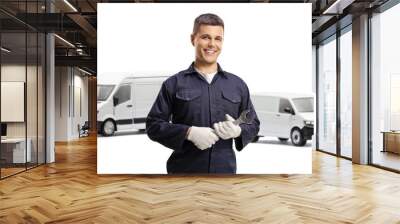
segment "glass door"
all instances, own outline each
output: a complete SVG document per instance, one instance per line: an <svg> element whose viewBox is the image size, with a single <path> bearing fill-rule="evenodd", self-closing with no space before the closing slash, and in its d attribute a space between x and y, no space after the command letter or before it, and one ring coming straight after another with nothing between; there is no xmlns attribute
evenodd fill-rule
<svg viewBox="0 0 400 224"><path fill-rule="evenodd" d="M340 38L340 123L340 155L348 158L352 158L352 36L351 25L342 31Z"/></svg>
<svg viewBox="0 0 400 224"><path fill-rule="evenodd" d="M389 169L400 171L400 76L400 65L399 61L400 55L400 34L398 31L398 24L400 20L400 3L379 14L374 14L371 19L372 51L371 94L370 100L371 108L370 116L371 124L370 128L372 142L371 159L372 164Z"/></svg>
<svg viewBox="0 0 400 224"><path fill-rule="evenodd" d="M318 116L319 120L318 125L318 150L325 151L336 155L336 35L334 35L318 46L318 92L319 97L318 110Z"/></svg>

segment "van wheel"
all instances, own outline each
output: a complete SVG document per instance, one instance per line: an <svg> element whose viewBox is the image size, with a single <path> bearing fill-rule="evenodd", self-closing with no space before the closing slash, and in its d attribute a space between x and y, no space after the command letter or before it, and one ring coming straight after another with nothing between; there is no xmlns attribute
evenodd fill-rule
<svg viewBox="0 0 400 224"><path fill-rule="evenodd" d="M260 136L255 136L252 141L253 142L257 142L258 141Z"/></svg>
<svg viewBox="0 0 400 224"><path fill-rule="evenodd" d="M306 140L304 138L302 133L300 129L296 128L294 128L291 132L291 141L293 145L298 146L304 146L306 144Z"/></svg>
<svg viewBox="0 0 400 224"><path fill-rule="evenodd" d="M287 142L288 140L288 138L278 138L280 142Z"/></svg>
<svg viewBox="0 0 400 224"><path fill-rule="evenodd" d="M103 123L102 130L102 134L105 136L109 136L114 135L115 131L115 123L111 120L107 120Z"/></svg>

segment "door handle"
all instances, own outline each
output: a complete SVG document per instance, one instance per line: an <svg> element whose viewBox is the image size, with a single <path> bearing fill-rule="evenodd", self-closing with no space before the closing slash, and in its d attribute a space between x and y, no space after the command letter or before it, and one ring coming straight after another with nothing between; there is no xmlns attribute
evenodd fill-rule
<svg viewBox="0 0 400 224"><path fill-rule="evenodd" d="M276 116L280 117L280 114L276 114Z"/></svg>
<svg viewBox="0 0 400 224"><path fill-rule="evenodd" d="M133 106L131 105L127 105L128 108L131 108Z"/></svg>

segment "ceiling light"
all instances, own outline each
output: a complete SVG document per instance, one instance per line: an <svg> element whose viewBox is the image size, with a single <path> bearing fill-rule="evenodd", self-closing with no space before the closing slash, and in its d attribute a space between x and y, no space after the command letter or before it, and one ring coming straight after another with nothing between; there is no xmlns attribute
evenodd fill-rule
<svg viewBox="0 0 400 224"><path fill-rule="evenodd" d="M75 48L75 45L74 45L65 39L60 36L56 34L54 34L56 37L68 45L74 48Z"/></svg>
<svg viewBox="0 0 400 224"><path fill-rule="evenodd" d="M93 75L87 71L82 69L78 67L78 71L79 70L84 73L90 76Z"/></svg>
<svg viewBox="0 0 400 224"><path fill-rule="evenodd" d="M64 1L73 11L78 12L78 10L69 2L67 1L69 0L64 0Z"/></svg>
<svg viewBox="0 0 400 224"><path fill-rule="evenodd" d="M324 11L322 14L342 14L344 9L354 2L356 0L337 0L325 10Z"/></svg>
<svg viewBox="0 0 400 224"><path fill-rule="evenodd" d="M4 47L1 47L1 51L3 51L7 53L10 53L12 51Z"/></svg>

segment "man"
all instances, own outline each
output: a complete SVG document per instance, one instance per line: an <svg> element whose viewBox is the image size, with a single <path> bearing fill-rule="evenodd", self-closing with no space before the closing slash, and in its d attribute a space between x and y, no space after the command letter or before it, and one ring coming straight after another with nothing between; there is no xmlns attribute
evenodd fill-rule
<svg viewBox="0 0 400 224"><path fill-rule="evenodd" d="M160 143L165 146L174 150L167 163L167 173L236 173L236 158L232 146L233 138L238 151L242 150L257 134L259 130L259 121L250 100L249 91L243 80L236 76L223 70L216 61L221 51L224 38L224 24L221 18L213 14L202 14L195 19L191 41L195 49L195 61L189 68L170 77L163 83L158 96L146 120L146 127L149 138ZM236 124L232 122L239 117L241 112L250 108L251 124Z"/></svg>

